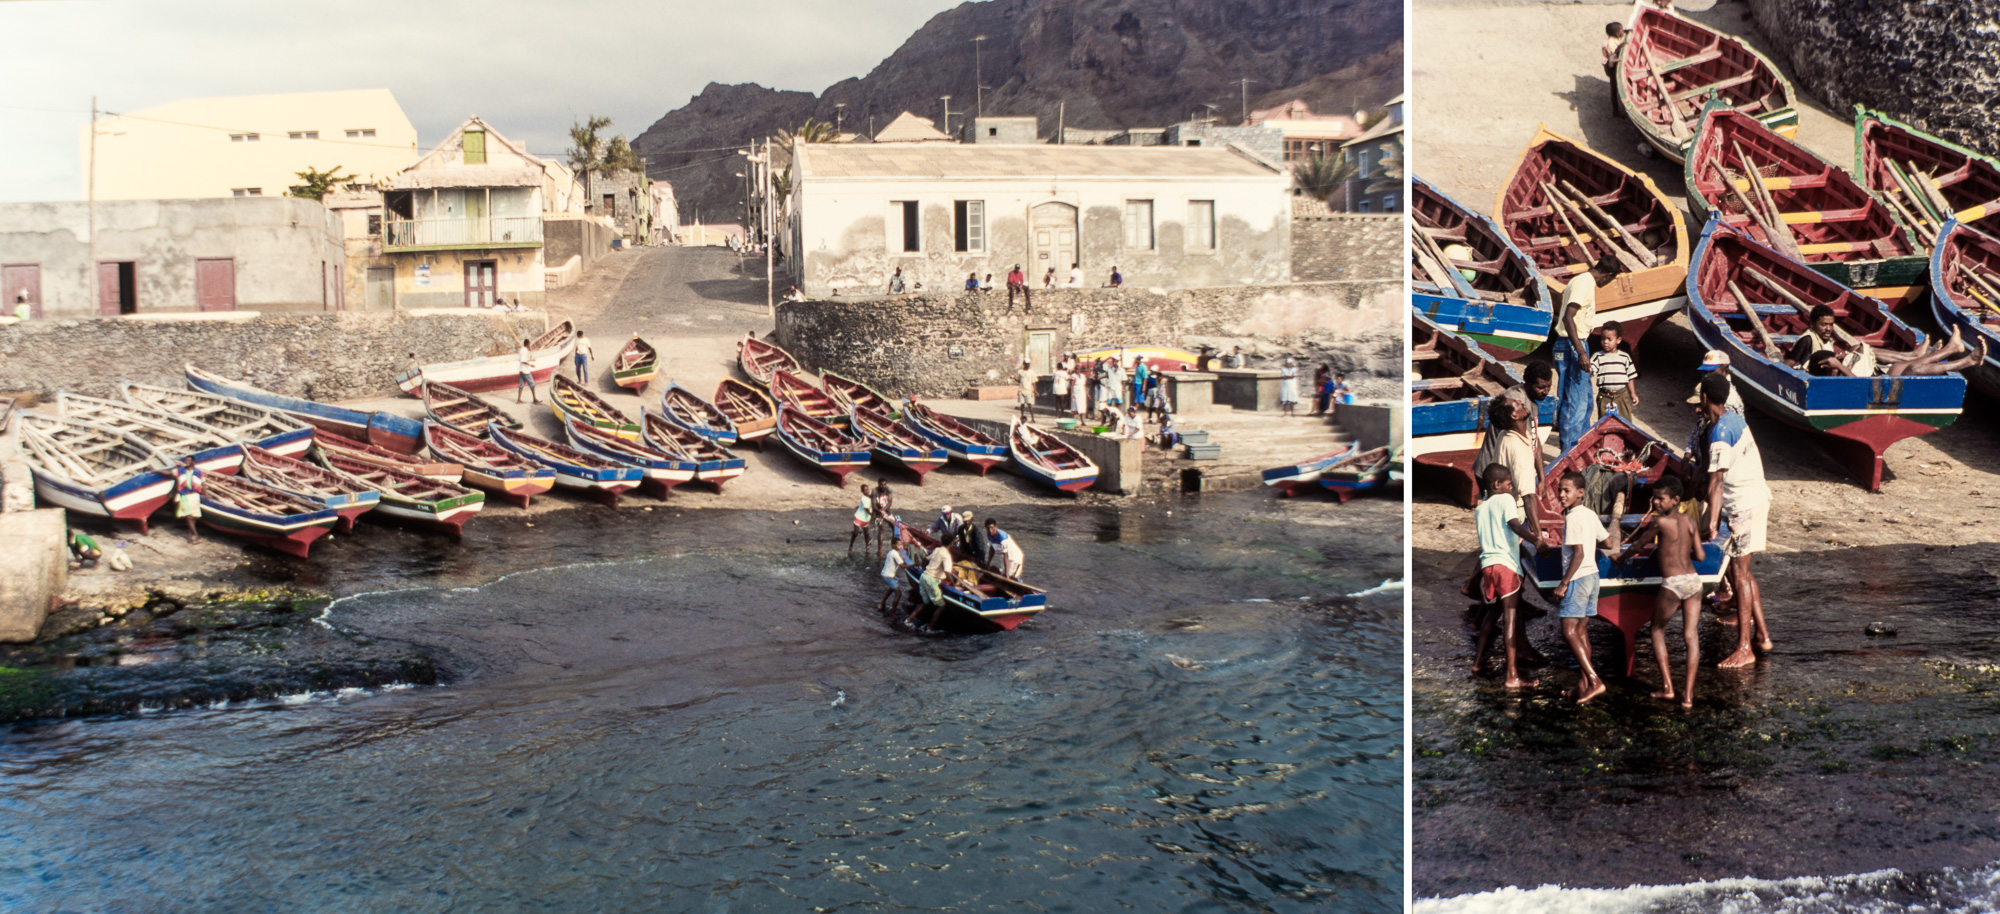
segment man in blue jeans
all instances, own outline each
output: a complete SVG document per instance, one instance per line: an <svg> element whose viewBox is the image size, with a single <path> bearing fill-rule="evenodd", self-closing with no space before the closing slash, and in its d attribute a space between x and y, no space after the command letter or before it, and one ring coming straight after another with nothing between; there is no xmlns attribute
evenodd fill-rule
<svg viewBox="0 0 2000 914"><path fill-rule="evenodd" d="M1570 450L1592 426L1595 409L1595 388L1591 375L1589 338L1596 329L1596 295L1598 287L1616 274L1620 264L1608 255L1595 263L1590 270L1573 278L1563 290L1552 350L1558 381L1557 429L1562 452Z"/></svg>

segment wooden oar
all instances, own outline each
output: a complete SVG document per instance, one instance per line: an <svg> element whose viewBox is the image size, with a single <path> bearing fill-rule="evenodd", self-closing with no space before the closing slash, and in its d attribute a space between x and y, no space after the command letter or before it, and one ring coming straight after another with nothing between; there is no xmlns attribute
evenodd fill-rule
<svg viewBox="0 0 2000 914"><path fill-rule="evenodd" d="M1764 224L1767 234L1774 247L1796 260L1804 260L1803 254L1799 251L1791 229L1784 221L1783 216L1765 184L1755 161L1749 158L1739 143L1732 139L1732 146L1736 152L1738 164L1744 171L1761 205L1766 208L1770 221Z"/></svg>
<svg viewBox="0 0 2000 914"><path fill-rule="evenodd" d="M1755 305L1744 293L1736 281L1732 278L1728 283L1728 288L1735 297L1738 307L1750 321L1753 333L1757 337L1767 356L1774 360L1782 359L1782 349L1775 343L1763 321L1762 316L1756 312Z"/></svg>
<svg viewBox="0 0 2000 914"><path fill-rule="evenodd" d="M1589 195L1584 193L1568 180L1564 179L1560 185L1581 201L1600 218L1614 229L1619 236L1625 240L1635 254L1644 261L1646 267L1658 266L1658 258L1642 243L1625 228L1621 221L1605 210Z"/></svg>
<svg viewBox="0 0 2000 914"><path fill-rule="evenodd" d="M1644 269L1645 265L1629 251L1618 245L1612 243L1612 235L1603 233L1601 227L1572 200L1566 195L1557 190L1553 184L1544 183L1556 204L1576 215L1578 220L1584 223L1590 230L1592 238L1611 255L1617 258L1626 270L1635 272ZM1616 225L1614 220L1614 228L1623 228Z"/></svg>
<svg viewBox="0 0 2000 914"><path fill-rule="evenodd" d="M1782 297L1810 324L1810 315L1812 306L1778 282L1775 278L1754 266L1745 265L1741 268L1745 274L1758 281ZM1864 343L1845 330L1836 320L1833 330L1837 339L1844 344L1858 350Z"/></svg>
<svg viewBox="0 0 2000 914"><path fill-rule="evenodd" d="M1596 259L1586 241L1586 237L1579 233L1558 201L1556 193L1548 181L1544 180L1538 182L1548 200L1552 211L1558 218L1568 235L1572 240L1571 244L1575 247L1586 265L1593 263Z"/></svg>

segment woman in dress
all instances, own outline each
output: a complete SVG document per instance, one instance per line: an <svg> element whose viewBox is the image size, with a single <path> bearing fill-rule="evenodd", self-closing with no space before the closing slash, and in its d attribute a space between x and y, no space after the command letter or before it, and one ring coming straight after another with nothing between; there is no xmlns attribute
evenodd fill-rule
<svg viewBox="0 0 2000 914"><path fill-rule="evenodd" d="M1296 417L1296 408L1298 401L1298 370L1295 360L1287 357L1280 372L1281 381L1279 395L1279 404L1281 408L1281 414L1287 417Z"/></svg>

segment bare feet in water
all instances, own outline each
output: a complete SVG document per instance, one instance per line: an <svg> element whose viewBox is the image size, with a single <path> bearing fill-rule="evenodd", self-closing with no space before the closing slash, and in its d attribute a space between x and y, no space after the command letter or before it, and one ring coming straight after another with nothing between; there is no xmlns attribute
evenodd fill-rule
<svg viewBox="0 0 2000 914"><path fill-rule="evenodd" d="M1506 680L1503 684L1504 688L1511 690L1517 690L1536 687L1540 683L1535 679L1529 679L1518 677Z"/></svg>
<svg viewBox="0 0 2000 914"><path fill-rule="evenodd" d="M1746 647L1738 649L1718 663L1718 668L1725 669L1743 668L1753 665L1756 660L1755 654Z"/></svg>
<svg viewBox="0 0 2000 914"><path fill-rule="evenodd" d="M1594 680L1588 683L1588 688L1582 692L1576 700L1576 704L1583 705L1604 694L1607 690L1606 685L1600 680ZM1580 683L1578 687L1582 688L1586 684Z"/></svg>

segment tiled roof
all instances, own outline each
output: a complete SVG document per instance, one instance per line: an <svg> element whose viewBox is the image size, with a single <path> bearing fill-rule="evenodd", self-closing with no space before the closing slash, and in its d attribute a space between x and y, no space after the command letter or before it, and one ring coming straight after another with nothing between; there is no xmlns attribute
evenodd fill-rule
<svg viewBox="0 0 2000 914"><path fill-rule="evenodd" d="M947 135L936 129L934 122L917 116L905 110L874 136L874 141L878 143L924 141L945 141L950 139Z"/></svg>

